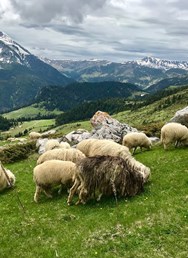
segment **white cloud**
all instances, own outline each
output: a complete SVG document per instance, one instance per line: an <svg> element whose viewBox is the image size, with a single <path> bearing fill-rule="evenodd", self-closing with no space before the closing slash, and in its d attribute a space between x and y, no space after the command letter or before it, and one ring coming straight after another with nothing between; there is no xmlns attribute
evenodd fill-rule
<svg viewBox="0 0 188 258"><path fill-rule="evenodd" d="M183 60L187 59L188 47L186 43L188 39L186 24L188 17L188 0L100 0L91 1L85 0L11 0L2 0L0 3L0 28L12 37L18 42L35 54L46 56L50 58L77 58L81 59L90 58L102 58L118 61L128 60L143 57L148 54L161 58Z"/></svg>

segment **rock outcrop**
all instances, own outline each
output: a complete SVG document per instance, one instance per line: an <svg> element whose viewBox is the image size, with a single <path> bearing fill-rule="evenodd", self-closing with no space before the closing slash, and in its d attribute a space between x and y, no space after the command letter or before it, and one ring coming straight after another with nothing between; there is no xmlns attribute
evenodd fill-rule
<svg viewBox="0 0 188 258"><path fill-rule="evenodd" d="M118 121L117 120L112 118L108 113L100 111L97 111L91 119L90 121L92 126L93 126L93 130L89 133L88 131L84 130L80 130L74 131L70 133L65 136L68 141L73 143L76 144L82 140L85 139L89 138L104 139L111 139L115 141L116 142L121 142L124 135L128 133L129 132L136 131L138 130L126 124L123 124Z"/></svg>
<svg viewBox="0 0 188 258"><path fill-rule="evenodd" d="M188 128L188 106L186 107L185 108L180 110L176 112L174 117L170 120L170 122L174 122L181 123L181 124L187 126Z"/></svg>
<svg viewBox="0 0 188 258"><path fill-rule="evenodd" d="M71 146L75 145L81 141L85 139L91 138L102 139L111 139L116 142L121 143L122 141L123 136L129 132L136 131L137 131L137 129L132 127L127 124L123 124L121 123L117 120L111 117L108 113L100 111L97 111L91 119L90 121L93 128L91 132L88 131L83 129L79 129L71 132L64 136L62 141L67 141ZM46 143L47 143L48 139L49 138L45 138L41 139L38 139L37 143L38 153L41 154L44 152ZM57 139L61 142L62 139Z"/></svg>

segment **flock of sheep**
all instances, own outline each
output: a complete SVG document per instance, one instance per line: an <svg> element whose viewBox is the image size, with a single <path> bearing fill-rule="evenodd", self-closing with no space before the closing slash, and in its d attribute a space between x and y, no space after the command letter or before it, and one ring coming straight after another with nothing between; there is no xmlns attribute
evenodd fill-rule
<svg viewBox="0 0 188 258"><path fill-rule="evenodd" d="M133 132L125 135L121 145L111 140L88 139L84 140L77 144L76 148L72 147L67 142L60 142L54 139L48 140L45 146L45 152L39 156L36 166L33 171L33 179L36 185L36 190L34 196L34 201L38 203L42 191L48 197L52 197L52 186L60 186L60 193L65 186L69 191L67 202L69 206L72 202L74 194L78 194L78 199L77 203L85 204L89 199L93 198L100 200L101 196L114 196L117 201L117 197L133 196L142 191L144 184L148 181L150 174L150 168L139 162L135 159L131 153L134 153L137 147L150 149L152 145L151 141L144 133L138 132ZM168 123L161 128L161 142L165 149L173 143L177 146L181 144L188 145L188 128L178 123ZM0 162L0 191L6 188L11 187L15 184L15 177L13 173L7 169L6 170ZM39 138L39 134L32 132L29 137L33 140Z"/></svg>

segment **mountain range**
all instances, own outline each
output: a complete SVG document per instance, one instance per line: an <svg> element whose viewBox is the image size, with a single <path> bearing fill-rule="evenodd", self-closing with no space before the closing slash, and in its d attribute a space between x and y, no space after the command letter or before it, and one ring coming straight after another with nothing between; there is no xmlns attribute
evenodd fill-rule
<svg viewBox="0 0 188 258"><path fill-rule="evenodd" d="M79 82L85 82L116 81L132 83L137 85L143 89L146 89L152 85L155 84L164 79L171 78L180 77L184 75L188 75L188 62L182 61L175 61L161 60L157 58L151 57L146 57L142 59L135 61L126 61L122 63L110 62L106 60L81 60L83 61L75 60L54 60L44 59L44 61L51 65L64 74Z"/></svg>
<svg viewBox="0 0 188 258"><path fill-rule="evenodd" d="M36 99L40 96L42 91L43 96L48 96L48 91L54 91L57 96L59 87L61 87L61 97L64 93L63 101L73 103L84 101L92 101L93 98L106 98L109 96L108 91L108 86L104 82L112 83L112 81L124 83L116 88L114 87L110 94L111 97L113 91L114 97L123 92L124 96L130 96L135 93L135 87L127 85L135 85L138 92L142 94L141 90L146 90L149 92L154 92L172 85L183 85L188 83L188 62L161 60L157 58L148 57L135 61L126 61L121 63L104 60L52 60L35 56L26 49L3 32L0 32L0 111L1 113L34 103ZM80 100L80 92L78 95L72 94L77 91L84 91ZM92 98L87 95L92 88ZM88 84L79 84L86 82ZM67 89L70 85L70 90Z"/></svg>

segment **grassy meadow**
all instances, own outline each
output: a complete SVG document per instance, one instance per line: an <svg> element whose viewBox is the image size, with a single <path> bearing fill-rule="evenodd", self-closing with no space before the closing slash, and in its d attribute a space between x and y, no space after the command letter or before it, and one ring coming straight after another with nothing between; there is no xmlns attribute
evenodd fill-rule
<svg viewBox="0 0 188 258"><path fill-rule="evenodd" d="M151 178L144 188L144 192L132 198L120 199L116 205L114 198L104 198L98 203L92 200L85 205L75 206L67 206L66 201L68 193L64 192L60 197L57 193L58 189L54 189L53 199L49 199L42 194L38 204L34 203L33 198L35 187L32 178L32 172L35 165L38 154L36 153L25 160L11 164L3 164L8 168L15 173L17 180L15 188L7 190L0 194L0 208L1 212L0 229L0 236L1 242L0 257L25 258L31 258L35 257L46 258L58 257L67 258L97 257L104 258L134 258L138 257L147 258L157 258L162 257L167 258L186 258L188 253L188 162L188 149L181 147L177 149L173 148L166 151L160 146L156 146L150 151L141 152L136 151L135 158L151 168ZM77 198L75 195L75 202Z"/></svg>
<svg viewBox="0 0 188 258"><path fill-rule="evenodd" d="M24 133L25 130L30 131L42 132L47 130L51 128L52 127L54 127L55 123L55 119L44 119L40 120L34 120L30 121L20 122L18 126L12 128L11 127L9 131L5 131L1 133L3 135L1 136L14 137L16 135L18 135L20 133Z"/></svg>
<svg viewBox="0 0 188 258"><path fill-rule="evenodd" d="M56 110L52 111L48 111L41 106L39 105L34 104L23 108L21 108L16 110L3 114L4 117L8 119L17 119L25 117L26 118L33 118L33 119L40 114L40 115L44 115L57 114L55 115L62 113L61 111Z"/></svg>
<svg viewBox="0 0 188 258"><path fill-rule="evenodd" d="M120 122L128 124L131 126L135 127L139 130L145 131L148 135L152 135L159 136L160 132L160 128L174 116L177 110L183 109L187 105L188 97L188 89L186 88L181 91L171 96L164 97L146 106L138 108L134 110L128 110L111 115ZM2 132L2 135L8 135L14 137L14 136L24 132L24 130L33 131L44 131L55 127L55 119L45 119L41 120L35 120L28 122L19 123L19 125L12 129L7 132ZM39 113L42 115L46 115L51 111L47 111L43 109L42 103L37 105L36 104L7 113L3 115L5 117L9 119L16 119L26 117L36 117ZM62 135L66 134L74 130L82 128L91 132L92 128L90 123L88 119L87 121L79 121L72 123L66 124L56 127L57 132ZM56 110L50 112L53 114L58 114L63 112ZM171 101L174 97L177 101Z"/></svg>

